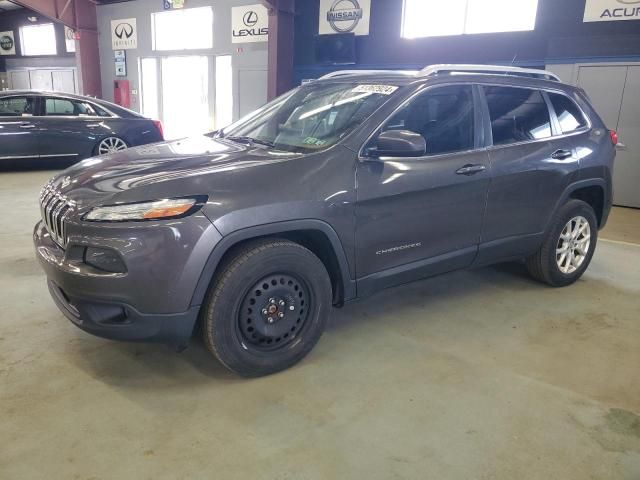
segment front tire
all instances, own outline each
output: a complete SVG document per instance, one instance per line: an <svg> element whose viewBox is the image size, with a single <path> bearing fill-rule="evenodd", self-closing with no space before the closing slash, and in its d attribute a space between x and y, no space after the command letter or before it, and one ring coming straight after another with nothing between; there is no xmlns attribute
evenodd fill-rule
<svg viewBox="0 0 640 480"><path fill-rule="evenodd" d="M323 333L332 303L332 290L328 274L322 262L310 251L297 243L278 239L266 239L249 243L232 253L215 277L205 302L202 315L203 335L206 346L225 367L241 376L253 377L271 374L287 368L297 363L311 351Z"/></svg>
<svg viewBox="0 0 640 480"><path fill-rule="evenodd" d="M573 199L565 204L555 215L548 233L541 248L533 255L528 258L526 262L529 273L538 280L555 287L561 287L569 285L575 282L583 275L591 260L597 243L598 227L596 216L592 207L584 201Z"/></svg>

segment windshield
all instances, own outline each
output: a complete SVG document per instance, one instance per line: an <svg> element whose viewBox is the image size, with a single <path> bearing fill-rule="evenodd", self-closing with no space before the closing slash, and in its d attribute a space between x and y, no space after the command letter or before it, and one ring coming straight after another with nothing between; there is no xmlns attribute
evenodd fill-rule
<svg viewBox="0 0 640 480"><path fill-rule="evenodd" d="M308 153L326 149L335 144L357 127L386 101L399 87L388 85L366 85L354 83L336 83L314 82L288 93L226 128L219 134L221 137L263 144L287 151Z"/></svg>

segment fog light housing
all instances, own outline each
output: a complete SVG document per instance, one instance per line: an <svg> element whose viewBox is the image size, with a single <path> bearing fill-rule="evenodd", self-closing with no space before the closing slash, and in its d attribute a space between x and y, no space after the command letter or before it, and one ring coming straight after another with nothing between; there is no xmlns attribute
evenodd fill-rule
<svg viewBox="0 0 640 480"><path fill-rule="evenodd" d="M94 247L86 247L84 255L84 263L91 266L96 269L112 273L126 273L126 266L118 253L110 249Z"/></svg>

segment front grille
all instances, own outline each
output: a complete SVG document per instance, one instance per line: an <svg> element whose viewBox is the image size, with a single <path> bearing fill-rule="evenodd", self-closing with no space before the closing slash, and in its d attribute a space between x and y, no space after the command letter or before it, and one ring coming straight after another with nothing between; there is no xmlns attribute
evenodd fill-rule
<svg viewBox="0 0 640 480"><path fill-rule="evenodd" d="M42 190L40 196L40 205L42 218L52 239L61 247L65 247L67 242L66 229L66 220L73 211L76 205L73 201L60 194L49 182Z"/></svg>

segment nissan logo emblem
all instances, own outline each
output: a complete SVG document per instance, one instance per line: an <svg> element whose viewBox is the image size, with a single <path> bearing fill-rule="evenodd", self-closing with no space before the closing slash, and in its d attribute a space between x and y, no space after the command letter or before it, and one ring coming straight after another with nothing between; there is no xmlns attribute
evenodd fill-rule
<svg viewBox="0 0 640 480"><path fill-rule="evenodd" d="M243 23L248 27L252 27L256 25L258 21L258 16L256 12L254 11L249 11L244 14L243 19Z"/></svg>
<svg viewBox="0 0 640 480"><path fill-rule="evenodd" d="M348 33L354 30L363 16L363 11L357 0L335 0L327 14L327 19L334 31L341 33Z"/></svg>
<svg viewBox="0 0 640 480"><path fill-rule="evenodd" d="M122 39L123 39L124 36L126 39L130 39L133 34L133 26L128 23L120 23L115 27L114 32L117 38Z"/></svg>

